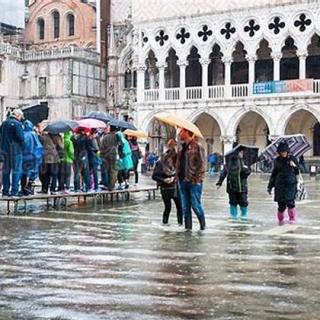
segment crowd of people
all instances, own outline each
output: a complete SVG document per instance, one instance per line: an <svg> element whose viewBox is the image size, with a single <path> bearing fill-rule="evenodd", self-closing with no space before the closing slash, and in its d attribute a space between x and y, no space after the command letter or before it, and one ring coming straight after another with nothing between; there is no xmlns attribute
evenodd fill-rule
<svg viewBox="0 0 320 320"><path fill-rule="evenodd" d="M41 184L41 193L54 193L85 192L98 191L102 188L109 190L129 188L130 171L134 171L136 185L139 181L138 164L142 156L136 137L128 137L118 128L110 126L102 131L80 127L60 134L50 134L40 124L36 127L29 121L23 119L23 112L16 108L1 125L0 134L1 155L0 160L3 181L2 196L18 196L34 194L34 182L39 177ZM184 225L186 229L192 230L192 209L197 216L201 231L206 228L205 214L201 202L201 198L207 162L204 149L192 132L182 128L178 132L180 145L173 138L168 142L167 149L158 161L152 157L153 178L157 183L161 191L164 208L162 219L163 224L168 224L172 199L176 206L178 225ZM284 210L288 209L289 222L294 223L296 219L295 201L297 192L298 177L300 173L298 160L290 154L290 149L286 142L281 142L278 147L278 156L274 161L273 168L268 187L269 194L275 187L275 200L278 204L277 216L279 224L284 224ZM229 196L230 212L231 217L244 219L248 218L248 178L251 172L244 160L244 149L240 146L225 163L216 184L219 189L227 178L227 192ZM209 155L210 168L215 172L219 170L221 160L218 154ZM71 179L73 175L73 187L71 187ZM238 213L238 205L240 209L240 217Z"/></svg>
<svg viewBox="0 0 320 320"><path fill-rule="evenodd" d="M199 220L200 230L204 230L206 225L204 211L201 204L202 187L205 170L204 166L205 160L203 147L193 138L191 133L186 130L180 130L179 137L183 144L176 150L175 141L169 141L167 150L156 164L152 178L156 180L161 190L162 199L164 204L164 210L162 220L162 224L168 224L169 217L171 209L171 202L173 199L176 206L177 217L177 221L180 226L184 223L186 229L192 229L191 207ZM280 225L284 224L285 218L285 211L288 210L289 223L295 223L297 216L296 205L298 178L300 174L299 164L297 160L290 152L290 148L286 142L281 142L277 149L278 156L274 161L267 192L271 195L274 188L274 201L278 203L278 208L276 216ZM251 173L250 166L247 166L244 157L244 148L240 146L231 155L225 162L216 185L219 190L225 179L227 180L226 187L226 191L229 197L229 209L230 217L234 219L248 219L248 199L248 178Z"/></svg>
<svg viewBox="0 0 320 320"><path fill-rule="evenodd" d="M0 162L1 166L2 196L20 196L34 194L34 182L39 178L41 185L41 193L45 194L49 193L54 194L58 192L62 193L99 191L101 188L109 190L129 188L130 171L134 171L136 185L139 181L138 170L138 164L142 154L136 137L128 137L118 128L111 126L101 131L96 129L78 128L63 133L53 134L47 132L42 124L35 126L28 120L24 120L22 111L16 108L1 125L0 134L0 143L1 153ZM73 176L73 184L71 181Z"/></svg>

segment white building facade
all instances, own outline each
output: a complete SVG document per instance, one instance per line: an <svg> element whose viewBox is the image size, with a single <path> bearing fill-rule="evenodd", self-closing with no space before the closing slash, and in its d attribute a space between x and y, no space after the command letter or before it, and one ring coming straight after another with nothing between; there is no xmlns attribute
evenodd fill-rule
<svg viewBox="0 0 320 320"><path fill-rule="evenodd" d="M114 13L112 31L110 35L109 47L112 54L109 58L109 89L117 86L116 95L122 100L131 92L136 92L136 100L131 111L140 128L149 132L152 138L152 147L161 150L166 140L173 134L172 130L158 123L154 118L155 114L162 111L172 112L197 124L205 137L205 144L208 152L215 151L223 153L229 150L235 142L258 145L261 149L279 135L286 134L302 133L306 135L313 148L306 156L313 159L320 155L320 1L210 1L200 0L196 1L182 0L176 1L154 0L143 6L138 0L128 1L127 6L132 8L129 21ZM117 39L126 25L126 39L119 44ZM117 8L117 1L113 1L113 7Z"/></svg>

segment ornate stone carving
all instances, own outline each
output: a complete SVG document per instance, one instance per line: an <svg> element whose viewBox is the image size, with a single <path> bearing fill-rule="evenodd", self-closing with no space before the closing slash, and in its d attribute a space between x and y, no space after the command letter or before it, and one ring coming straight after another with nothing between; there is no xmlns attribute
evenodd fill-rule
<svg viewBox="0 0 320 320"><path fill-rule="evenodd" d="M285 28L286 25L285 22L281 21L281 18L279 17L275 17L272 22L268 25L269 30L272 30L275 35L278 35L280 33L281 29Z"/></svg>
<svg viewBox="0 0 320 320"><path fill-rule="evenodd" d="M230 22L227 22L224 27L220 31L220 32L222 36L223 34L228 41L235 32L236 32L236 28L232 26Z"/></svg>
<svg viewBox="0 0 320 320"><path fill-rule="evenodd" d="M249 20L248 25L245 26L244 29L245 32L248 33L249 36L252 37L254 36L256 32L260 30L260 26L258 25L254 19L250 19L252 20Z"/></svg>

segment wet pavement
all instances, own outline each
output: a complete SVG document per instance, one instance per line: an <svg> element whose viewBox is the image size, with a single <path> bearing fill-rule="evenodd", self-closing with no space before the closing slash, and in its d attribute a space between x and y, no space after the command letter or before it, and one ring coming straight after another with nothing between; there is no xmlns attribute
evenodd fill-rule
<svg viewBox="0 0 320 320"><path fill-rule="evenodd" d="M320 319L320 213L320 182L307 179L306 184L310 198L298 204L299 220L297 225L277 226L275 218L276 205L265 191L267 182L265 176L251 176L250 219L246 222L228 220L227 199L223 189L216 191L213 178L207 178L203 201L206 210L208 229L203 233L199 233L197 222L192 233L186 232L176 225L175 213L170 216L170 226L160 226L162 206L160 198L155 201L147 201L145 195L135 196L134 200L94 212L88 206L72 207L65 211L42 212L40 207L33 204L28 214L12 216L0 215L0 319L75 319L79 320L122 319L178 320L183 319L309 319Z"/></svg>

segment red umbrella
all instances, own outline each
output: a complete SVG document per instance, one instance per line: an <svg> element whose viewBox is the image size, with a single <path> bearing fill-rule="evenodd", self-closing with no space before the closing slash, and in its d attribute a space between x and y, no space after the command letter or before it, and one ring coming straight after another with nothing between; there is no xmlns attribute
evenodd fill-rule
<svg viewBox="0 0 320 320"><path fill-rule="evenodd" d="M77 121L79 127L84 128L93 129L102 128L106 128L107 126L105 122L95 119L82 119Z"/></svg>

